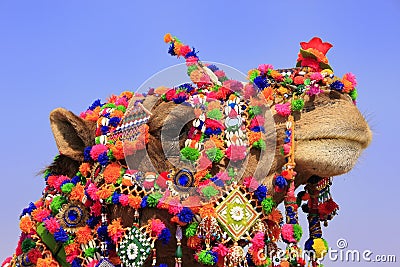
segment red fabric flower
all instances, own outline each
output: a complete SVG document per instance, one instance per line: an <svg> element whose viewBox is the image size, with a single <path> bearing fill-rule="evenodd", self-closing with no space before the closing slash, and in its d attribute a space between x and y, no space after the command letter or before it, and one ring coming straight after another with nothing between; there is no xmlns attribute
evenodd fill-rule
<svg viewBox="0 0 400 267"><path fill-rule="evenodd" d="M27 255L29 259L30 262L34 264L36 264L39 258L42 258L42 254L39 250L35 248L36 249L31 249L28 253Z"/></svg>
<svg viewBox="0 0 400 267"><path fill-rule="evenodd" d="M327 42L323 42L319 37L314 37L308 42L301 42L300 44L302 49L306 50L310 48L316 49L325 55L328 51L333 45Z"/></svg>

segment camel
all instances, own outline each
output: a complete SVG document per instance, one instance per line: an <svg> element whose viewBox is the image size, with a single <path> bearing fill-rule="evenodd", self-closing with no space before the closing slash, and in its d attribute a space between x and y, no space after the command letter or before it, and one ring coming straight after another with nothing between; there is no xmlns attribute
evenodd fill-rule
<svg viewBox="0 0 400 267"><path fill-rule="evenodd" d="M320 222L326 222L334 216L338 208L328 194L321 204L317 194L329 192L330 177L347 173L353 168L363 150L367 148L372 138L371 130L355 104L355 79L350 74L341 79L333 75L325 55L331 46L317 38L302 43L296 69L275 70L268 64L249 71L249 82L230 81L216 66L204 64L198 59L197 52L167 33L164 39L170 45L169 54L186 59L192 83L170 88L160 87L143 94L127 92L111 96L104 105L98 100L79 116L63 108L57 108L50 113L51 128L60 153L44 173L46 187L42 197L23 210L20 223L22 233L15 254L4 262L2 266L157 266L305 266L304 258L289 259L287 255L294 251L299 251L297 210L301 203L309 218L310 238L307 246L319 255L324 244L321 237ZM280 239L288 244L288 252L284 258L274 263L273 257L279 250L275 244ZM283 201L286 212L286 225L277 207ZM293 189L306 184L304 192L295 197ZM311 259L312 266L319 266L318 259Z"/></svg>

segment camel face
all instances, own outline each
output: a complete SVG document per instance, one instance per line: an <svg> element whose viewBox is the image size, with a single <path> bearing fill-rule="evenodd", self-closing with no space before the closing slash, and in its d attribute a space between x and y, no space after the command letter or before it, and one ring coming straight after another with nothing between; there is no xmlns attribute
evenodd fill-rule
<svg viewBox="0 0 400 267"><path fill-rule="evenodd" d="M349 72L341 78L334 75L325 56L331 45L315 37L308 43L303 42L296 68L275 71L271 65L262 65L248 72L248 82L231 80L215 65L203 64L198 58L195 50L167 34L164 40L170 44L169 54L185 57L191 82L170 88L162 87L151 90L146 94L127 92L111 96L105 104L98 100L79 116L62 108L54 109L50 115L51 126L60 154L44 173L46 188L41 199L24 209L20 224L22 233L16 253L4 266L18 266L27 259L38 266L80 266L137 266L156 266L161 260L170 266L305 266L304 258L291 258L303 233L297 216L298 202L307 201L302 207L308 215L310 238L306 241L305 250L315 251L318 259L329 248L322 237L320 222L331 220L339 207L332 199L329 191L330 177L351 171L363 149L369 145L372 135L367 123L354 103L357 93L355 76ZM271 265L279 249L276 244L280 239L289 245L281 265ZM277 205L282 201L285 205L286 225ZM295 187L305 183L304 191L295 196ZM319 266L313 257L312 266Z"/></svg>
<svg viewBox="0 0 400 267"><path fill-rule="evenodd" d="M347 172L352 169L361 153L369 144L372 138L372 134L367 123L361 113L353 103L348 95L331 91L313 98L308 97L305 106L305 110L299 115L299 119L296 123L296 159L297 167L301 172L324 177L329 176L336 176Z"/></svg>

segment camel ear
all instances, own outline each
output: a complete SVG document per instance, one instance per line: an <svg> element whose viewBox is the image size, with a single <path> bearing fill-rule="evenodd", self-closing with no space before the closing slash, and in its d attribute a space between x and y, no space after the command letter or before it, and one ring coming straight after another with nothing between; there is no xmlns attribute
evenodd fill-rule
<svg viewBox="0 0 400 267"><path fill-rule="evenodd" d="M62 108L58 108L53 110L50 114L50 118L51 128L58 148L60 153L61 154L71 158L72 159L78 161L83 161L84 158L83 154L85 147L93 145L95 137L96 124L95 122L87 121L77 116L72 112Z"/></svg>

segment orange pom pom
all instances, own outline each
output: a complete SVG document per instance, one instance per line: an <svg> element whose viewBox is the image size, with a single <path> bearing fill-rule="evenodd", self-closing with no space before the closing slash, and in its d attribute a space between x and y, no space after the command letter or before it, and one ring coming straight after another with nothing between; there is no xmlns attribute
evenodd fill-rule
<svg viewBox="0 0 400 267"><path fill-rule="evenodd" d="M141 204L142 199L141 198L137 196L130 195L129 194L128 199L129 206L135 209L139 209Z"/></svg>
<svg viewBox="0 0 400 267"><path fill-rule="evenodd" d="M21 230L25 233L29 234L34 228L34 223L29 216L25 216L21 218L20 223L19 225Z"/></svg>
<svg viewBox="0 0 400 267"><path fill-rule="evenodd" d="M79 227L76 233L75 241L80 244L86 244L91 240L93 239L92 232L88 225L83 227Z"/></svg>
<svg viewBox="0 0 400 267"><path fill-rule="evenodd" d="M105 169L103 175L106 183L113 184L115 184L120 175L121 168L119 164L115 163L110 163Z"/></svg>
<svg viewBox="0 0 400 267"><path fill-rule="evenodd" d="M170 43L173 39L172 35L169 33L168 33L164 35L164 42L166 43Z"/></svg>
<svg viewBox="0 0 400 267"><path fill-rule="evenodd" d="M70 200L82 201L84 194L84 186L82 186L79 182L71 191L69 196Z"/></svg>
<svg viewBox="0 0 400 267"><path fill-rule="evenodd" d="M85 177L88 177L90 174L90 164L88 163L82 163L79 168L80 173Z"/></svg>

